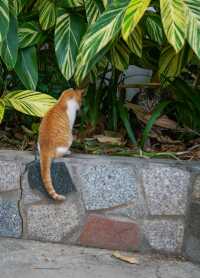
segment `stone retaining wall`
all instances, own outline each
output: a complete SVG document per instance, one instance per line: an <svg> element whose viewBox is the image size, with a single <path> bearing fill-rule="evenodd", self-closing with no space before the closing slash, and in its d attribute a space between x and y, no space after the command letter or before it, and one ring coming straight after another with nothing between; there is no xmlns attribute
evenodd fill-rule
<svg viewBox="0 0 200 278"><path fill-rule="evenodd" d="M154 251L175 254L182 254L196 261L200 260L200 164L196 162L186 162L98 156L77 155L59 160L55 163L54 175L61 184L65 183L63 165L68 169L73 183L64 203L57 203L51 200L39 187L38 170L31 177L30 168L25 166L33 160L33 156L28 152L0 151L0 236L4 236L37 240L77 244L81 245L112 249L147 251ZM67 182L68 186L70 182L70 176Z"/></svg>

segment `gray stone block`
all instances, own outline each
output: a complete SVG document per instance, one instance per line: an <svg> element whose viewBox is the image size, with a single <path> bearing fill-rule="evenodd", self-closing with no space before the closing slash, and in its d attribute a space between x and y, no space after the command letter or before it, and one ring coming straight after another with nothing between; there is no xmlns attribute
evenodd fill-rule
<svg viewBox="0 0 200 278"><path fill-rule="evenodd" d="M0 161L0 192L13 190L21 188L20 187L20 162L10 161Z"/></svg>
<svg viewBox="0 0 200 278"><path fill-rule="evenodd" d="M66 236L73 232L73 230L79 226L81 221L81 213L77 201L75 201L73 197L71 200L71 196L68 196L66 201L62 203L58 203L54 202L46 204L37 205L33 205L27 208L27 236L29 239L33 239L46 241L59 242Z"/></svg>
<svg viewBox="0 0 200 278"><path fill-rule="evenodd" d="M200 200L200 175L198 175L195 180L193 190L192 196L194 200Z"/></svg>
<svg viewBox="0 0 200 278"><path fill-rule="evenodd" d="M13 200L5 200L1 198L0 199L0 236L13 237L19 238L21 236L22 230L22 221L19 213L17 201Z"/></svg>
<svg viewBox="0 0 200 278"><path fill-rule="evenodd" d="M124 204L131 201L137 200L139 195L138 188L138 183L136 171L134 167L129 166L104 164L105 165L97 165L79 166L77 172L80 174L81 188L85 205L87 210L95 210L99 209L108 208L119 205Z"/></svg>
<svg viewBox="0 0 200 278"><path fill-rule="evenodd" d="M183 221L179 219L180 220L145 220L142 226L145 239L148 243L150 247L154 250L165 252L174 253L181 253L182 245L183 247L184 227L184 223Z"/></svg>
<svg viewBox="0 0 200 278"><path fill-rule="evenodd" d="M188 191L190 184L190 174L186 171L173 167L166 167L162 165L156 165L156 164L142 170L143 184L144 188L148 206L151 215L185 215L187 206L188 198Z"/></svg>

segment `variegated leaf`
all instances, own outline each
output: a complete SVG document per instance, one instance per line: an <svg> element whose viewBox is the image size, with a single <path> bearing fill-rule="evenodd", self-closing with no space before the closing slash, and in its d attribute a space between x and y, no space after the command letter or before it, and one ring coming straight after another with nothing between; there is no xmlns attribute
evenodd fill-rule
<svg viewBox="0 0 200 278"><path fill-rule="evenodd" d="M55 4L53 0L39 0L39 7L38 5L39 11L39 21L43 30L46 30L54 26L56 22L56 8Z"/></svg>
<svg viewBox="0 0 200 278"><path fill-rule="evenodd" d="M59 67L64 77L68 80L71 78L74 72L76 63L77 54L81 39L85 31L86 27L84 22L80 16L74 15L66 13L60 15L57 19L55 31L55 50Z"/></svg>
<svg viewBox="0 0 200 278"><path fill-rule="evenodd" d="M36 50L34 46L31 47L22 49L19 49L18 55L17 62L15 66L15 70L19 78L26 88L29 88L35 91L37 83L38 79L38 72L37 61Z"/></svg>
<svg viewBox="0 0 200 278"><path fill-rule="evenodd" d="M130 52L124 41L121 39L111 50L111 61L115 68L116 68L121 71L122 71L128 68L129 62L129 56Z"/></svg>
<svg viewBox="0 0 200 278"><path fill-rule="evenodd" d="M84 0L85 4L85 9L88 23L90 24L94 23L103 11L104 10L103 5L101 1L102 0Z"/></svg>
<svg viewBox="0 0 200 278"><path fill-rule="evenodd" d="M15 16L11 14L10 13L9 27L8 32L5 37L3 42L1 44L1 57L4 62L9 70L12 70L16 64L18 51L18 46L17 27L17 20Z"/></svg>
<svg viewBox="0 0 200 278"><path fill-rule="evenodd" d="M190 45L200 60L200 2L199 2L195 0L184 0L186 7L186 12L188 20L187 27L187 39Z"/></svg>
<svg viewBox="0 0 200 278"><path fill-rule="evenodd" d="M158 43L159 45L163 44L165 38L161 20L160 16L154 13L152 13L145 16L144 20L145 28L147 32L149 38L154 41Z"/></svg>
<svg viewBox="0 0 200 278"><path fill-rule="evenodd" d="M1 43L4 39L8 31L9 25L9 7L8 0L2 0L4 1L0 1L0 41Z"/></svg>
<svg viewBox="0 0 200 278"><path fill-rule="evenodd" d="M177 54L171 46L169 46L165 47L162 52L161 55L159 62L159 71L161 78L164 77L171 78L169 79L176 77L180 74L182 70L189 62L192 58L193 54L193 52L189 46L187 45L178 53Z"/></svg>
<svg viewBox="0 0 200 278"><path fill-rule="evenodd" d="M0 125L2 121L4 116L5 108L5 104L3 100L4 99L0 99Z"/></svg>
<svg viewBox="0 0 200 278"><path fill-rule="evenodd" d="M18 111L19 111L28 115L43 117L48 110L56 103L56 99L55 99L49 95L34 91L28 90L21 90L17 91L10 92L4 97L4 101L10 106L11 106Z"/></svg>
<svg viewBox="0 0 200 278"><path fill-rule="evenodd" d="M105 54L109 50L110 46L109 47L110 42L114 40L120 31L122 19L127 5L128 1L117 1L119 2L114 1L112 5L108 6L108 7L105 11L98 19L95 23L91 25L83 39L80 47L79 54L77 60L77 66L75 74L76 82L79 83L84 80L84 79L89 72L99 61Z"/></svg>
<svg viewBox="0 0 200 278"><path fill-rule="evenodd" d="M139 57L143 56L142 55L142 31L138 24L133 32L129 35L127 42L127 44L132 52L136 54Z"/></svg>
<svg viewBox="0 0 200 278"><path fill-rule="evenodd" d="M19 47L22 48L29 47L34 45L40 42L44 39L44 35L40 29L39 24L35 21L28 21L30 22L25 22L21 24L18 30Z"/></svg>
<svg viewBox="0 0 200 278"><path fill-rule="evenodd" d="M13 4L13 6L15 9L17 15L21 12L26 3L28 3L28 0L12 0Z"/></svg>
<svg viewBox="0 0 200 278"><path fill-rule="evenodd" d="M187 23L186 14L186 9L183 0L160 0L160 4L162 21L165 33L167 38L169 42L173 47L176 52L179 52L182 48L184 46L186 33L186 27Z"/></svg>
<svg viewBox="0 0 200 278"><path fill-rule="evenodd" d="M132 33L134 29L137 25L140 20L148 7L151 1L152 0L142 0L144 1L138 0L131 0L126 10L123 21L122 26L122 35L126 42L128 40L128 36Z"/></svg>

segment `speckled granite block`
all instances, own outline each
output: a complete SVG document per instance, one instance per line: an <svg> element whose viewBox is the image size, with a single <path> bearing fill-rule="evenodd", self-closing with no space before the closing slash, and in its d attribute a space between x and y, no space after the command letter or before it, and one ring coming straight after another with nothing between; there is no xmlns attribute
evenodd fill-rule
<svg viewBox="0 0 200 278"><path fill-rule="evenodd" d="M20 187L20 162L10 161L0 161L0 192L13 190L21 188Z"/></svg>
<svg viewBox="0 0 200 278"><path fill-rule="evenodd" d="M194 184L192 196L194 200L200 200L200 175L198 175L195 180L195 183Z"/></svg>
<svg viewBox="0 0 200 278"><path fill-rule="evenodd" d="M22 221L19 212L18 208L17 201L13 200L4 200L0 198L0 236L13 237L19 238L21 236L22 230Z"/></svg>
<svg viewBox="0 0 200 278"><path fill-rule="evenodd" d="M171 253L180 253L183 245L184 229L184 223L183 221L179 219L176 220L145 220L143 226L143 231L145 238L149 244L152 249Z"/></svg>
<svg viewBox="0 0 200 278"><path fill-rule="evenodd" d="M188 200L188 191L190 184L190 174L186 171L173 167L166 167L162 165L151 165L149 168L143 169L142 174L143 180L143 184L148 205L149 209L151 215L183 215L186 213L186 209Z"/></svg>
<svg viewBox="0 0 200 278"><path fill-rule="evenodd" d="M29 239L33 239L46 241L59 242L67 235L80 225L81 218L81 214L77 203L70 199L69 195L67 199L64 203L55 203L57 202L41 205L34 205L30 206L27 210L27 236Z"/></svg>
<svg viewBox="0 0 200 278"><path fill-rule="evenodd" d="M80 175L81 184L81 188L83 195L84 202L87 210L95 210L99 209L108 208L126 203L132 201L137 200L139 195L138 188L138 183L136 171L134 167L118 165L103 165L99 165L89 166L83 166L78 168L78 172Z"/></svg>

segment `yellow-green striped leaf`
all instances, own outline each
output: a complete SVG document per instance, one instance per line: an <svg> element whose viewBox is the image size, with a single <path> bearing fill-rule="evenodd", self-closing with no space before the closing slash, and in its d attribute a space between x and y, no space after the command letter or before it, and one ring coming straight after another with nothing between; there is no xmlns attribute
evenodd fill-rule
<svg viewBox="0 0 200 278"><path fill-rule="evenodd" d="M187 39L190 45L200 60L200 2L196 0L184 0L186 7L186 12L188 20L187 27Z"/></svg>
<svg viewBox="0 0 200 278"><path fill-rule="evenodd" d="M151 1L152 0L142 0L144 1L138 0L131 0L126 10L123 21L122 26L122 35L126 42L128 40L128 36L132 33L134 29L137 25L140 20L148 7Z"/></svg>
<svg viewBox="0 0 200 278"><path fill-rule="evenodd" d="M28 0L13 0L12 3L13 1L13 5L15 9L17 15L21 12L26 3L28 3Z"/></svg>
<svg viewBox="0 0 200 278"><path fill-rule="evenodd" d="M44 35L40 29L39 24L35 21L28 21L30 22L25 22L21 24L18 30L19 47L22 48L29 47L34 45L40 42L44 39L45 36Z"/></svg>
<svg viewBox="0 0 200 278"><path fill-rule="evenodd" d="M103 11L104 9L103 5L101 1L102 0L84 0L85 4L85 9L88 23L90 24L94 23Z"/></svg>
<svg viewBox="0 0 200 278"><path fill-rule="evenodd" d="M186 33L186 26L187 22L186 15L186 10L185 5L183 0L160 0L160 4L162 21L165 33L167 38L169 42L173 47L176 52L179 52L182 48L184 46Z"/></svg>
<svg viewBox="0 0 200 278"><path fill-rule="evenodd" d="M114 1L105 11L98 19L95 23L91 25L83 39L80 46L79 54L77 60L77 66L75 74L76 81L78 84L83 81L86 76L89 72L99 61L105 54L109 50L109 46L110 42L114 40L120 31L122 19L128 2L127 0L123 1Z"/></svg>
<svg viewBox="0 0 200 278"><path fill-rule="evenodd" d="M1 45L1 57L4 62L9 70L12 70L16 64L18 51L18 46L17 27L17 20L15 16L11 14L10 13L9 28L8 33L7 33L5 38Z"/></svg>
<svg viewBox="0 0 200 278"><path fill-rule="evenodd" d="M3 100L1 98L0 101L0 125L2 121L4 116L5 108L5 104Z"/></svg>
<svg viewBox="0 0 200 278"><path fill-rule="evenodd" d="M55 4L53 0L39 0L39 21L43 30L46 30L54 26L56 22L56 9Z"/></svg>
<svg viewBox="0 0 200 278"><path fill-rule="evenodd" d="M129 35L127 42L127 44L132 52L136 54L139 57L143 56L142 55L142 31L138 24L133 32Z"/></svg>
<svg viewBox="0 0 200 278"><path fill-rule="evenodd" d="M18 111L19 111L28 115L43 117L48 110L56 103L56 99L55 99L49 95L34 91L28 90L21 90L17 91L10 92L4 97L4 101L10 106L11 106Z"/></svg>
<svg viewBox="0 0 200 278"><path fill-rule="evenodd" d="M36 89L36 87L38 79L38 72L37 61L36 50L34 46L31 47L22 49L19 49L18 54L17 62L15 66L15 70L19 78L25 87L34 90Z"/></svg>
<svg viewBox="0 0 200 278"><path fill-rule="evenodd" d="M105 8L107 7L108 3L109 0L102 0L103 4Z"/></svg>
<svg viewBox="0 0 200 278"><path fill-rule="evenodd" d="M9 25L9 9L8 0L2 0L4 1L0 1L0 41L1 43L4 39L8 31Z"/></svg>
<svg viewBox="0 0 200 278"><path fill-rule="evenodd" d="M159 71L161 78L166 77L171 79L172 78L176 77L180 74L182 70L189 62L192 58L193 54L193 52L189 46L187 45L178 53L175 52L173 48L169 45L170 46L165 47L161 53L161 56L159 62Z"/></svg>
<svg viewBox="0 0 200 278"><path fill-rule="evenodd" d="M164 32L160 16L154 13L152 13L145 16L144 21L144 25L147 32L148 37L152 40L156 42L160 45L162 45L165 39Z"/></svg>
<svg viewBox="0 0 200 278"><path fill-rule="evenodd" d="M124 41L121 38L118 43L111 49L111 61L115 68L116 68L121 71L122 71L128 68L129 62L129 56L130 52Z"/></svg>
<svg viewBox="0 0 200 278"><path fill-rule="evenodd" d="M74 15L66 13L60 15L57 19L55 31L55 50L59 67L64 77L68 80L71 78L74 72L75 68L78 49L82 37L85 31L86 27L84 22L81 17Z"/></svg>

